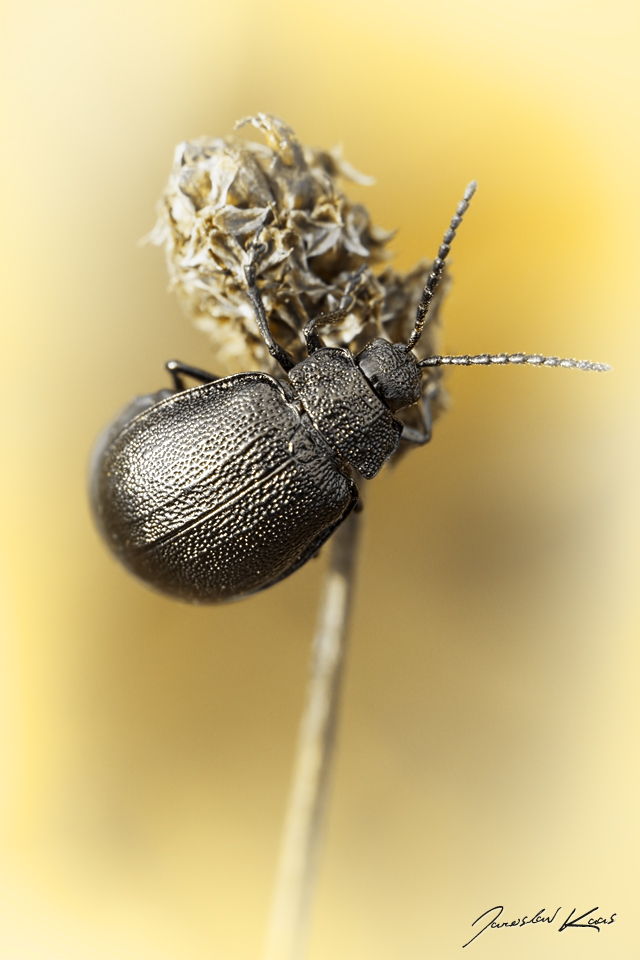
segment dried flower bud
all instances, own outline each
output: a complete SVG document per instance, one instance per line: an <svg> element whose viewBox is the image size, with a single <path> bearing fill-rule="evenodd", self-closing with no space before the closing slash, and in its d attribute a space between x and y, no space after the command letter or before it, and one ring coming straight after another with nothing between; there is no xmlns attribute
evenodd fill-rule
<svg viewBox="0 0 640 960"><path fill-rule="evenodd" d="M244 269L248 262L248 248L258 235L264 250L255 270L274 339L300 361L306 355L301 333L309 318L336 310L355 271L365 264L347 317L339 325L321 329L326 344L346 346L356 354L375 336L405 342L412 329L417 304L431 267L425 260L404 276L387 266L376 274L372 269L390 257L385 247L393 234L373 225L365 207L348 199L336 186L340 178L364 184L372 183L342 159L339 149L327 151L301 146L292 130L278 118L261 113L236 125L252 124L264 134L267 146L235 137L197 139L177 146L174 164L159 210L159 218L150 240L165 247L172 288L178 291L197 326L207 332L213 341L216 373L227 374L256 368L280 376L282 372L269 354L260 335L249 298ZM433 354L441 289L437 295L416 354L421 357ZM433 393L441 371L435 368L424 373L423 388ZM415 410L402 411L406 422L415 422Z"/></svg>

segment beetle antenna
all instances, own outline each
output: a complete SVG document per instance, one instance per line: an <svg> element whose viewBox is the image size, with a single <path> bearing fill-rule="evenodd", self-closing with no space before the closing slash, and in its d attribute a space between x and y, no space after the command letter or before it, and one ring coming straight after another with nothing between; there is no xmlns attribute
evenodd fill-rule
<svg viewBox="0 0 640 960"><path fill-rule="evenodd" d="M476 180L470 182L465 191L462 201L458 204L456 213L452 219L449 228L445 233L436 258L433 263L431 272L428 278L417 308L416 319L413 331L407 343L407 349L412 350L418 342L424 329L427 313L437 287L442 277L444 269L444 262L450 251L451 244L464 215L477 188Z"/></svg>
<svg viewBox="0 0 640 960"><path fill-rule="evenodd" d="M502 353L494 355L484 354L472 356L466 355L452 356L454 355L428 357L418 362L418 366L422 368L448 365L459 366L505 365L510 364L552 367L560 367L599 372L607 372L612 368L607 364L568 358L549 357L536 354L528 355L523 353L509 354Z"/></svg>
<svg viewBox="0 0 640 960"><path fill-rule="evenodd" d="M270 354L279 364L287 374L295 365L295 360L284 348L277 344L270 330L262 296L256 282L256 264L267 250L267 244L257 242L263 226L261 226L255 236L249 247L249 261L244 270L247 283L247 292L253 307L259 329Z"/></svg>

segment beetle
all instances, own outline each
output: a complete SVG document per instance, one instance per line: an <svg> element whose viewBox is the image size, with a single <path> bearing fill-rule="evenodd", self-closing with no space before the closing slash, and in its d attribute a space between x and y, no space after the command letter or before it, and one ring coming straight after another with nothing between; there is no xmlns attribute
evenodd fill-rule
<svg viewBox="0 0 640 960"><path fill-rule="evenodd" d="M422 397L421 371L428 366L522 363L602 370L606 365L523 354L417 358L412 351L418 342L451 245L477 184L469 184L443 239L419 303L414 328L406 344L372 339L356 357L345 347L326 347L317 331L318 326L340 322L348 313L350 298L364 268L355 272L337 311L310 319L303 331L308 356L299 363L273 339L256 279L256 266L263 251L258 234L250 244L245 272L248 291L262 339L286 376L277 379L263 372L240 373L222 378L174 360L167 363L174 387L134 399L104 432L95 447L90 468L90 496L96 523L112 551L132 573L163 593L192 603L215 603L243 598L281 581L307 562L360 502L353 469L366 479L374 478L402 440L419 446L430 441L429 396ZM398 409L422 402L425 429L410 428L393 415ZM185 390L184 376L198 380L201 385Z"/></svg>

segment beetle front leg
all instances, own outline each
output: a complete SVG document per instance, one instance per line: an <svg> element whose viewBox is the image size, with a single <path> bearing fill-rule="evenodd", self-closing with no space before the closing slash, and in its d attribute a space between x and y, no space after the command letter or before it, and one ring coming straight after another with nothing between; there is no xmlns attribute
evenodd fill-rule
<svg viewBox="0 0 640 960"><path fill-rule="evenodd" d="M257 285L256 274L256 264L267 249L266 245L257 243L260 229L250 247L250 259L244 269L247 286L247 293L253 307L258 327L271 356L276 360L286 374L295 366L295 361L291 355L275 341L270 329L261 293Z"/></svg>
<svg viewBox="0 0 640 960"><path fill-rule="evenodd" d="M424 445L430 441L432 434L432 419L430 403L432 398L426 395L421 398L420 404L422 415L424 425L422 429L411 427L405 424L401 435L401 439L407 442L417 445Z"/></svg>

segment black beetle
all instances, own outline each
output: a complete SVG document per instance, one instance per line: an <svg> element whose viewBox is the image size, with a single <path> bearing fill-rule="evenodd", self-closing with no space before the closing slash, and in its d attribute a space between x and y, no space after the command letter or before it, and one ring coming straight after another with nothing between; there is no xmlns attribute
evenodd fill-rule
<svg viewBox="0 0 640 960"><path fill-rule="evenodd" d="M326 348L315 327L338 322L347 314L350 296L364 267L354 275L338 311L309 320L303 332L309 356L298 364L272 337L256 280L255 267L262 250L256 238L250 247L246 272L247 288L264 342L287 376L281 380L257 371L220 378L172 360L167 365L175 387L135 399L103 434L94 451L91 467L91 501L97 523L111 549L131 572L166 594L191 602L219 602L241 598L277 583L310 559L358 503L358 491L350 467L366 478L374 477L403 440L422 445L430 439L429 399L421 396L421 368L441 364L524 363L606 369L603 365L520 354L468 357L431 357L420 361L411 353L419 338L453 238L476 187L473 181L467 189L442 243L418 306L415 327L406 345L375 338L355 358L347 348ZM392 413L422 400L425 428L421 431L402 424ZM185 390L183 375L202 381L203 385Z"/></svg>

